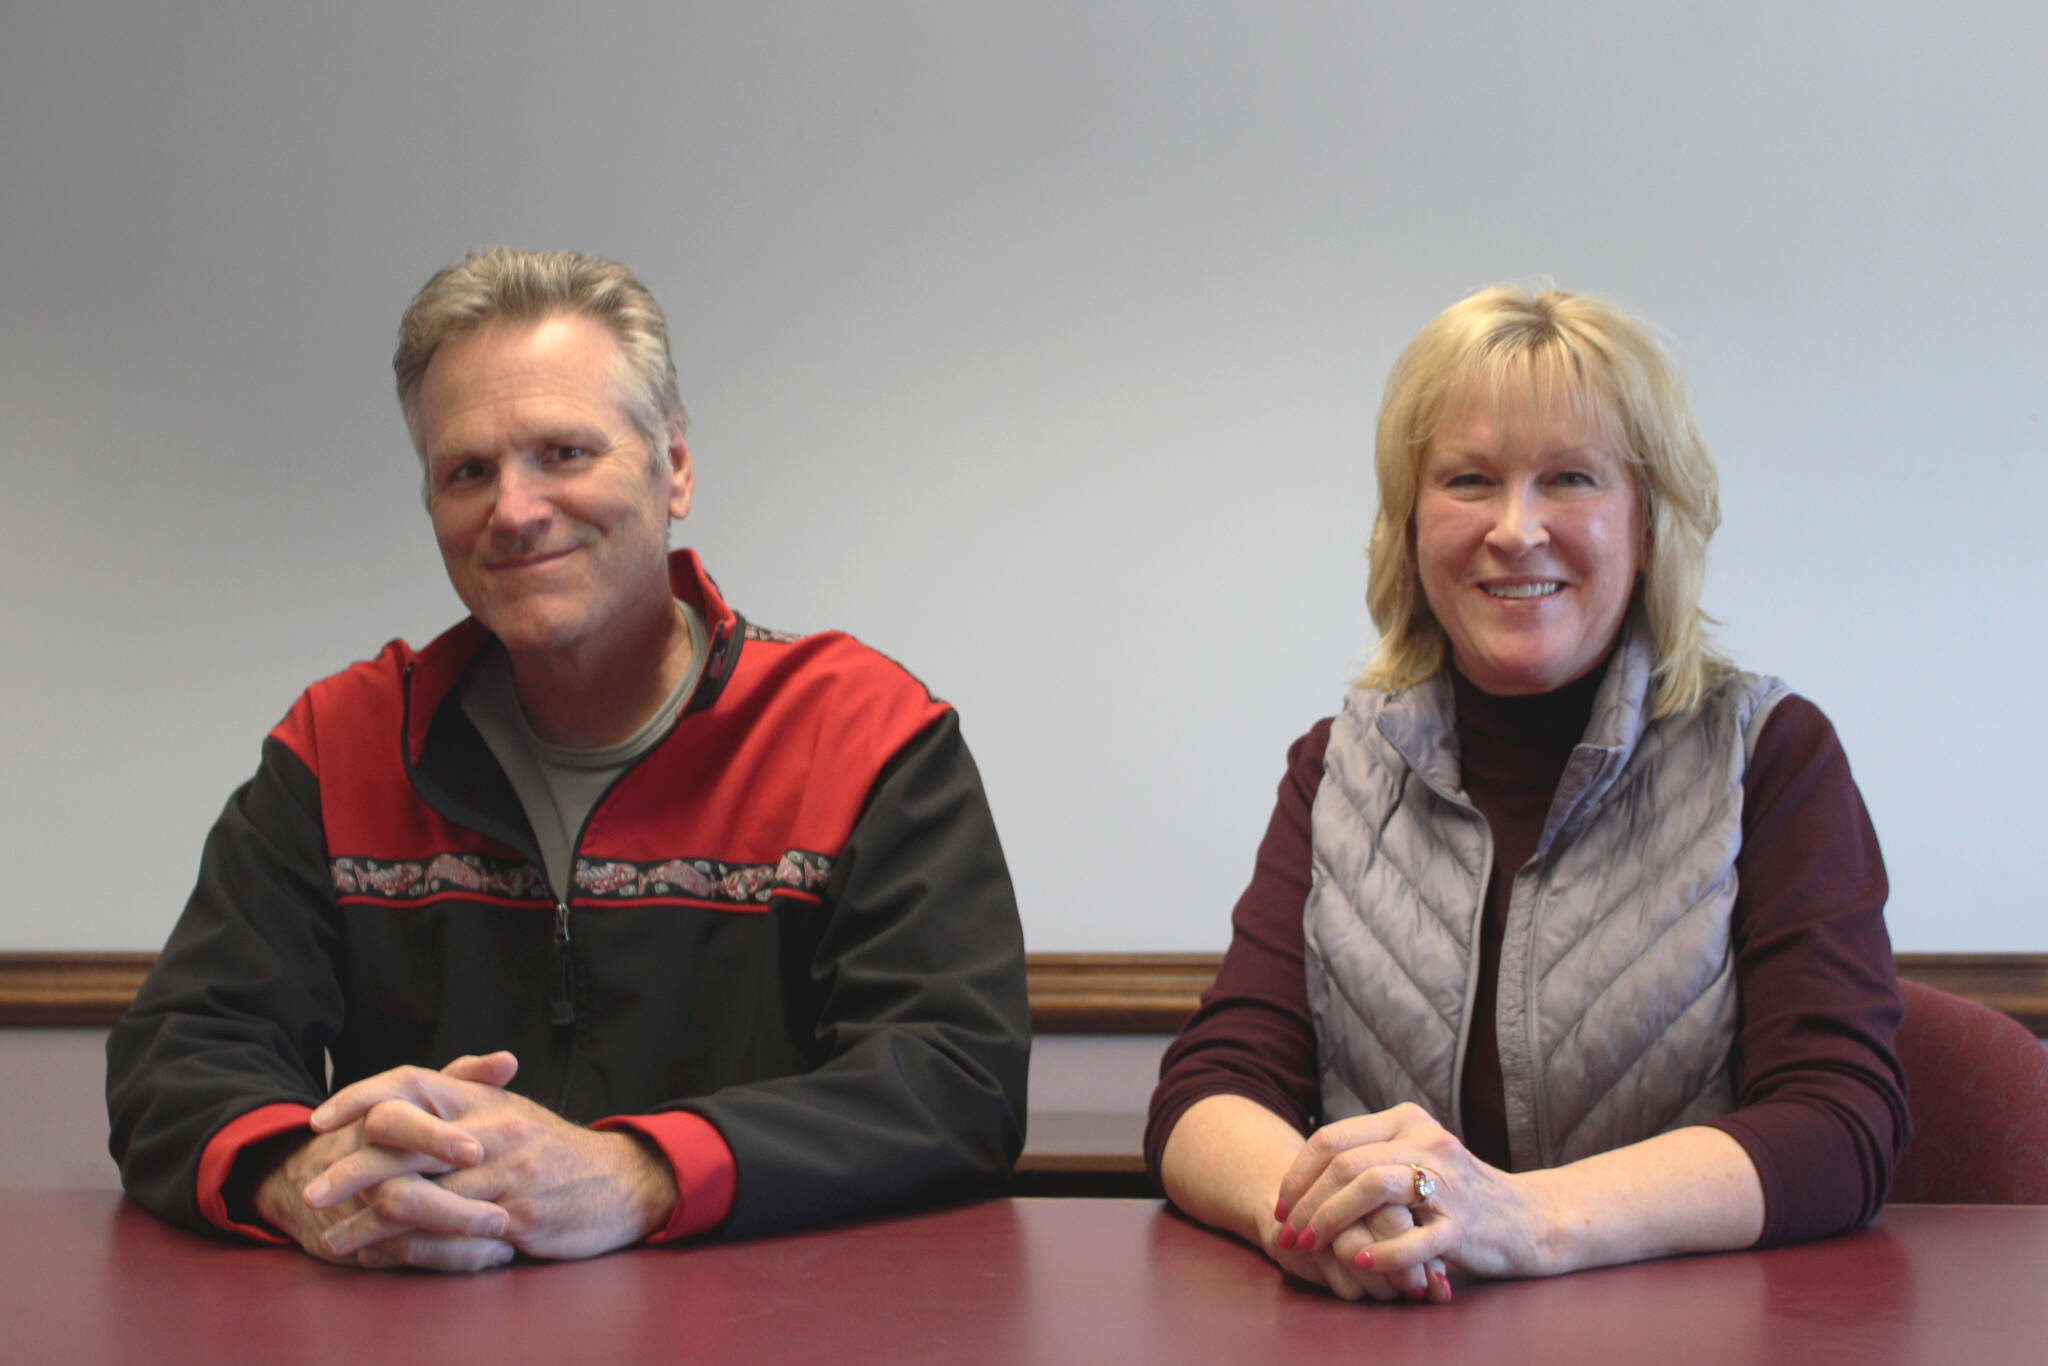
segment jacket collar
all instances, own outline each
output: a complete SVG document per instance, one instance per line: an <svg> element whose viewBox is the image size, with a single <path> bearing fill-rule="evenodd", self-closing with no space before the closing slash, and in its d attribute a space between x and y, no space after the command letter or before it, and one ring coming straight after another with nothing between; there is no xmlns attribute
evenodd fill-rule
<svg viewBox="0 0 2048 1366"><path fill-rule="evenodd" d="M473 617L466 617L416 652L400 644L399 653L405 698L404 743L408 767L419 765L426 752L430 734L442 724L444 707L492 635ZM707 625L707 663L681 714L688 716L711 706L723 690L736 665L745 636L744 620L727 602L693 550L685 548L670 552L668 568L672 594L695 607Z"/></svg>

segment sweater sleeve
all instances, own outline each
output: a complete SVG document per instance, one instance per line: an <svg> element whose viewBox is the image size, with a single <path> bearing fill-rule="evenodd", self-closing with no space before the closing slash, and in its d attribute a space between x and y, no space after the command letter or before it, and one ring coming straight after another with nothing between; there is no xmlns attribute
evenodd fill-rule
<svg viewBox="0 0 2048 1366"><path fill-rule="evenodd" d="M1839 740L1821 711L1795 695L1777 704L1758 737L1744 784L1743 846L1738 858L1734 937L1741 1014L1736 1045L1740 1108L1712 1124L1740 1142L1758 1171L1767 1204L1762 1246L1846 1232L1871 1220L1883 1203L1895 1162L1910 1133L1903 1074L1893 1046L1903 1010L1883 914L1888 885L1877 840Z"/></svg>
<svg viewBox="0 0 2048 1366"><path fill-rule="evenodd" d="M1150 1102L1145 1144L1147 1168L1156 1184L1167 1139L1183 1113L1197 1101L1214 1094L1235 1094L1257 1102L1305 1133L1313 1126L1320 1100L1314 1031L1306 996L1302 917L1310 886L1310 817L1333 721L1325 718L1292 745L1270 824L1258 851L1252 878L1232 913L1232 939L1214 983L1162 1060L1160 1079Z"/></svg>
<svg viewBox="0 0 2048 1366"><path fill-rule="evenodd" d="M1029 1035L1021 927L1009 876L977 770L950 710L910 742L880 776L844 847L824 897L831 916L811 969L827 987L824 1009L812 1029L822 1060L807 1073L736 1085L676 1106L707 1121L730 1148L737 1181L723 1235L751 1236L862 1213L989 1190L1005 1179L1023 1144Z"/></svg>
<svg viewBox="0 0 2048 1366"><path fill-rule="evenodd" d="M223 1187L240 1150L298 1125L325 1097L325 1050L344 1017L343 995L334 970L340 933L326 866L317 782L293 752L274 737L266 740L258 774L234 794L208 836L194 892L150 974L107 1040L110 1147L128 1192L157 1215L186 1226L268 1236L229 1209Z"/></svg>

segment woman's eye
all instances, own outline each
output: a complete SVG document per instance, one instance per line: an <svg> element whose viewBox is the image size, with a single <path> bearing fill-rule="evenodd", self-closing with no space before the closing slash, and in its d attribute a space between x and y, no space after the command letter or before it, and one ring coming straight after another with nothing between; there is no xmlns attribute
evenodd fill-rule
<svg viewBox="0 0 2048 1366"><path fill-rule="evenodd" d="M1597 487L1598 481L1591 472L1580 470L1566 470L1556 476L1556 482L1569 487L1582 488Z"/></svg>

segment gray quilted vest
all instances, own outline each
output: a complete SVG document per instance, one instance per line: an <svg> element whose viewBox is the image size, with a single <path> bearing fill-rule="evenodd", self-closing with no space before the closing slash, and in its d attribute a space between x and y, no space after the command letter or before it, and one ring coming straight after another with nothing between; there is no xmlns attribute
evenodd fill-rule
<svg viewBox="0 0 2048 1366"><path fill-rule="evenodd" d="M1514 874L1500 963L1496 1019L1513 1168L1552 1166L1732 1111L1736 1098L1730 1058L1738 1007L1730 936L1746 757L1770 709L1787 691L1781 680L1741 673L1722 681L1690 716L1646 719L1653 648L1639 616L1632 614L1595 699L1586 733L1565 767L1534 856ZM1325 1123L1413 1100L1462 1138L1459 1094L1478 964L1477 941L1493 853L1489 827L1464 794L1450 680L1445 673L1396 694L1355 687L1332 730L1312 815L1312 887L1304 912L1307 991L1317 1035Z"/></svg>

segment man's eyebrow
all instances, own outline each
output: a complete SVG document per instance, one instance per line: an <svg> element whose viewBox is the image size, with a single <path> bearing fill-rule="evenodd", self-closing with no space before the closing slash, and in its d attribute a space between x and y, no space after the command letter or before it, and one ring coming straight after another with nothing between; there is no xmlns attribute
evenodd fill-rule
<svg viewBox="0 0 2048 1366"><path fill-rule="evenodd" d="M474 457L477 453L475 449L467 445L458 444L430 450L426 453L426 463L431 467L460 462Z"/></svg>
<svg viewBox="0 0 2048 1366"><path fill-rule="evenodd" d="M604 448L611 440L601 428L580 428L570 423L543 431L536 439L536 444L598 448Z"/></svg>

